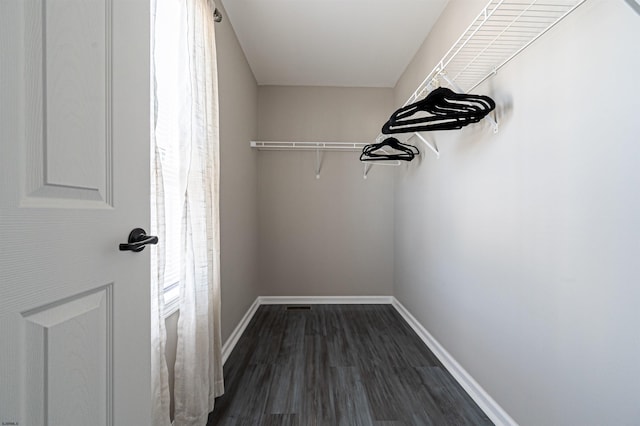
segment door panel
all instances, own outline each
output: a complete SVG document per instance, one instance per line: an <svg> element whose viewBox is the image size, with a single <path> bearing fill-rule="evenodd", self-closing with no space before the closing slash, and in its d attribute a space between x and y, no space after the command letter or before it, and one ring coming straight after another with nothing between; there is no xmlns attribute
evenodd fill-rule
<svg viewBox="0 0 640 426"><path fill-rule="evenodd" d="M96 189L104 183L104 157L107 102L106 71L108 62L106 52L106 13L108 1L47 0L43 2L44 16L42 23L45 29L43 55L44 89L44 121L46 128L45 182L50 185L74 188Z"/></svg>
<svg viewBox="0 0 640 426"><path fill-rule="evenodd" d="M27 393L30 407L26 414L26 424L42 424L42 417L48 418L49 424L70 425L81 424L103 426L111 423L107 416L113 409L110 389L113 385L112 364L113 325L112 320L112 284L89 293L78 295L53 304L23 313L25 332L25 346L28 350L24 365L27 375Z"/></svg>
<svg viewBox="0 0 640 426"><path fill-rule="evenodd" d="M24 18L25 32L25 85L27 89L25 111L27 156L26 187L23 205L46 207L60 206L59 199L85 200L84 205L95 207L111 206L112 180L111 168L112 162L111 114L112 107L111 78L112 51L110 42L112 29L112 0L45 0L25 2Z"/></svg>
<svg viewBox="0 0 640 426"><path fill-rule="evenodd" d="M149 252L119 252L118 244L126 241L131 228L149 228L149 2L144 0L0 0L0 423L15 425L105 425L142 426L150 424Z"/></svg>

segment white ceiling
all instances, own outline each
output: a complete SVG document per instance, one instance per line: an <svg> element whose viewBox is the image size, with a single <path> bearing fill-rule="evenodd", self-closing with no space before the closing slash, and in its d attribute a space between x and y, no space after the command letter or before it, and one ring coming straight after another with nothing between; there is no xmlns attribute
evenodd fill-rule
<svg viewBox="0 0 640 426"><path fill-rule="evenodd" d="M445 6L448 0L222 0L228 17L234 29L259 85L349 86L354 87L393 87L426 37Z"/></svg>

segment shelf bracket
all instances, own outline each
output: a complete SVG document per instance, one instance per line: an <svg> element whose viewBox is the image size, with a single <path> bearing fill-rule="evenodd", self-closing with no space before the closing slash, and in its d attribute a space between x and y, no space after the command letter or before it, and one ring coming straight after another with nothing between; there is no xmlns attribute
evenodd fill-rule
<svg viewBox="0 0 640 426"><path fill-rule="evenodd" d="M363 175L363 179L367 179L368 175L369 172L372 166L372 164L370 163L364 162L364 168Z"/></svg>
<svg viewBox="0 0 640 426"><path fill-rule="evenodd" d="M435 153L437 158L439 158L440 154L437 145L435 141L431 142L425 138L419 133L418 132L414 132L414 136L415 136L421 140L424 144Z"/></svg>
<svg viewBox="0 0 640 426"><path fill-rule="evenodd" d="M316 173L315 175L316 179L320 179L320 174L323 156L323 153L322 155L319 148L317 149L316 150Z"/></svg>
<svg viewBox="0 0 640 426"><path fill-rule="evenodd" d="M397 167L402 165L401 161L397 160L393 161L393 160L388 161L390 162L383 161L379 162L367 161L363 161L364 165L364 168L363 179L367 179L369 173L373 165L380 166L388 166Z"/></svg>
<svg viewBox="0 0 640 426"><path fill-rule="evenodd" d="M453 89L460 93L467 93L452 80L448 77L444 71L440 71L439 76L443 78ZM493 117L488 114L483 118L488 121L492 124L492 128L494 133L498 133L498 124ZM497 69L494 69L494 74L497 73Z"/></svg>

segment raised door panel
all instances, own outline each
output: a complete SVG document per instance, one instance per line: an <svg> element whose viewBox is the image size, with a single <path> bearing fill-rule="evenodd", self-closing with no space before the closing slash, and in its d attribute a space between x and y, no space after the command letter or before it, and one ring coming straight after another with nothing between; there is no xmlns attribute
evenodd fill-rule
<svg viewBox="0 0 640 426"><path fill-rule="evenodd" d="M25 362L24 367L25 399L29 401L26 416L27 424L76 425L108 426L112 424L112 341L112 286L108 285L95 291L78 295L23 313L25 336L24 344Z"/></svg>
<svg viewBox="0 0 640 426"><path fill-rule="evenodd" d="M27 0L25 7L25 60L26 114L25 191L22 206L49 207L108 207L112 205L112 146L111 111L112 107L111 84L111 0Z"/></svg>

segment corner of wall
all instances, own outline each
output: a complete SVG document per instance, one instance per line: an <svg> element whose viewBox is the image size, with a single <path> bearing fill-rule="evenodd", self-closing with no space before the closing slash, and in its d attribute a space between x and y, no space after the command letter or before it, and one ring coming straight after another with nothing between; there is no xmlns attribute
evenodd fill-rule
<svg viewBox="0 0 640 426"><path fill-rule="evenodd" d="M218 82L220 125L220 209L221 261L222 323L222 336L225 341L240 321L242 315L252 303L258 295L257 282L257 234L258 222L257 209L257 153L250 148L250 143L257 135L257 104L258 88L256 80L235 33L232 25L222 5L217 5L223 15L223 21L216 24L216 42L219 78Z"/></svg>

